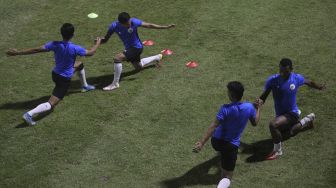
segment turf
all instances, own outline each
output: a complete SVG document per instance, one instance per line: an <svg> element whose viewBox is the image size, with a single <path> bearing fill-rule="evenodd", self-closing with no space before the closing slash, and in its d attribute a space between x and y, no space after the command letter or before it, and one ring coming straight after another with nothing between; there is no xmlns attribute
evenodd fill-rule
<svg viewBox="0 0 336 188"><path fill-rule="evenodd" d="M113 80L113 55L123 50L122 44L116 36L100 48L94 57L80 59L85 63L89 83L96 85L99 90L80 94L78 78L74 77L69 94L51 114L45 114L35 127L26 127L20 118L24 112L47 100L53 87L50 73L53 66L53 55L49 53L28 56L8 57L3 52L0 59L0 187L170 187L215 187L219 180L218 158L209 143L200 154L191 153L191 149L210 124L221 104L228 102L225 86L228 81L238 80L244 83L246 90L244 100L252 101L262 92L263 84L269 75L276 73L279 60L283 57L293 58L295 71L301 73L308 78L327 85L327 90L321 92L303 87L298 93L298 104L304 115L313 112L317 115L316 127L284 142L284 156L276 161L261 161L262 156L272 147L268 130L268 122L274 115L271 96L262 110L262 120L257 128L249 126L245 131L231 187L336 187L335 152L335 82L334 78L336 29L335 16L336 2L332 0L266 0L256 0L252 1L234 0L195 1L189 0L177 1L149 0L133 1L37 0L33 1L15 0L0 0L0 42L1 52L13 47L20 49L39 46L51 40L60 40L59 28L63 22L71 22L77 27L73 42L87 47L91 46L95 37L104 35L108 26L121 11L128 11L131 15L149 22L160 24L177 23L176 28L168 30L154 30L138 29L142 40L151 39L155 41L155 46L145 48L143 56L156 54L166 47L174 50L174 55L165 57L162 69L149 68L137 74L132 74L132 65L125 63L121 87L113 92L104 92L100 89ZM197 69L187 69L184 64L191 60L199 61ZM97 19L86 18L91 11L100 15Z"/></svg>

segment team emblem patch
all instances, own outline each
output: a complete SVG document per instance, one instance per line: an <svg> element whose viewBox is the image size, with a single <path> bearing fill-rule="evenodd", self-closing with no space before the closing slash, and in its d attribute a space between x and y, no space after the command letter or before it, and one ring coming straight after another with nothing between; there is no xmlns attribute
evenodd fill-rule
<svg viewBox="0 0 336 188"><path fill-rule="evenodd" d="M295 89L295 85L293 84L290 85L290 90L294 90Z"/></svg>
<svg viewBox="0 0 336 188"><path fill-rule="evenodd" d="M133 31L132 27L131 29L130 27L128 30L128 33L132 33Z"/></svg>

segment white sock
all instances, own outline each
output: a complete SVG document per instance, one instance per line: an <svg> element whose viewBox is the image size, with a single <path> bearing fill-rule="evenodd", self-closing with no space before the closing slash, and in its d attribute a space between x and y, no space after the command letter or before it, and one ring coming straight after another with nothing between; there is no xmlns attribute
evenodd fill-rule
<svg viewBox="0 0 336 188"><path fill-rule="evenodd" d="M79 77L79 79L83 87L87 87L88 85L86 79L85 73L85 69L83 67L83 69L77 72L77 74Z"/></svg>
<svg viewBox="0 0 336 188"><path fill-rule="evenodd" d="M230 185L230 179L226 178L223 178L219 183L217 187L218 188L228 188Z"/></svg>
<svg viewBox="0 0 336 188"><path fill-rule="evenodd" d="M273 151L281 151L282 149L282 144L280 141L278 144L274 144L274 148Z"/></svg>
<svg viewBox="0 0 336 188"><path fill-rule="evenodd" d="M157 54L159 55L149 56L151 57L142 58L140 62L141 67L143 67L147 66L151 63L155 61L159 61L161 58L161 54Z"/></svg>
<svg viewBox="0 0 336 188"><path fill-rule="evenodd" d="M31 116L35 116L33 115L39 114L43 112L49 111L51 108L51 106L49 102L44 102L46 103L43 103L39 105L35 108L29 111L28 114Z"/></svg>
<svg viewBox="0 0 336 188"><path fill-rule="evenodd" d="M306 127L309 122L314 121L312 120L316 117L315 116L313 113L308 115L307 116L300 120L300 123L303 128ZM314 117L311 117L312 115ZM309 115L310 117L308 117Z"/></svg>
<svg viewBox="0 0 336 188"><path fill-rule="evenodd" d="M115 84L119 84L120 77L122 72L122 63L114 63L114 78L113 83Z"/></svg>

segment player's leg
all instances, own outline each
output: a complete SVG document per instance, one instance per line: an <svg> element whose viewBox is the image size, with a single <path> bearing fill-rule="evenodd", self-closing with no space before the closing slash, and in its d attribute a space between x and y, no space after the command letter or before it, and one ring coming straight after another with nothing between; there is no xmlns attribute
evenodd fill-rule
<svg viewBox="0 0 336 188"><path fill-rule="evenodd" d="M156 55L144 58L141 59L139 64L141 64L139 65L143 68L153 64L154 63L155 63L159 65L160 63L160 61L162 58L163 57L162 54L158 54Z"/></svg>
<svg viewBox="0 0 336 188"><path fill-rule="evenodd" d="M142 71L140 70L144 67L142 67L140 61L142 60L140 60L142 52L143 52L143 48L131 48L125 51L125 55L127 59L127 61L131 62L136 72Z"/></svg>
<svg viewBox="0 0 336 188"><path fill-rule="evenodd" d="M124 53L118 53L114 58L114 78L113 82L109 85L103 88L103 90L108 91L110 91L118 88L119 86L119 82L122 71L122 61L125 61L126 59L126 57Z"/></svg>
<svg viewBox="0 0 336 188"><path fill-rule="evenodd" d="M76 61L74 65L75 71L76 71L82 86L82 92L85 92L90 91L95 89L95 86L91 85L88 84L86 80L85 70L84 68L84 64L80 61Z"/></svg>
<svg viewBox="0 0 336 188"><path fill-rule="evenodd" d="M282 142L282 136L281 132L285 130L289 130L292 126L294 124L297 122L297 115L295 118L293 114L285 114L275 118L270 122L269 127L270 132L272 137L273 143L274 144L273 151L268 155L266 159L269 160L273 160L277 158L278 156L282 155L282 145L281 140Z"/></svg>
<svg viewBox="0 0 336 188"><path fill-rule="evenodd" d="M52 74L52 78L55 83L55 87L50 98L48 102L43 103L39 105L33 109L27 112L23 115L23 118L27 124L31 125L35 125L37 123L33 121L33 117L37 115L51 110L57 105L60 100L62 100L66 93L70 85L70 78L66 78L59 75L53 72Z"/></svg>
<svg viewBox="0 0 336 188"><path fill-rule="evenodd" d="M313 122L315 119L315 114L313 113L311 113L309 114L293 126L290 132L291 135L293 136L302 131L308 129L313 128Z"/></svg>
<svg viewBox="0 0 336 188"><path fill-rule="evenodd" d="M213 148L221 153L221 162L222 176L222 180L219 182L218 187L220 188L224 188L229 187L231 179L232 179L235 166L237 158L238 151L238 147L234 145L229 142L213 138L212 137L211 141Z"/></svg>

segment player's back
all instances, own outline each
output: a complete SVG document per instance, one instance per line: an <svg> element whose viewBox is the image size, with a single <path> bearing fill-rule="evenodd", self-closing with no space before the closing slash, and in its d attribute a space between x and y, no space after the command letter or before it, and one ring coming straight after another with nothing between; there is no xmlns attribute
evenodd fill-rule
<svg viewBox="0 0 336 188"><path fill-rule="evenodd" d="M67 41L53 41L46 44L45 47L47 49L54 52L55 63L55 67L53 71L58 74L65 77L72 77L72 75L74 71L74 65L77 56L83 56L86 54L86 50L80 46Z"/></svg>
<svg viewBox="0 0 336 188"><path fill-rule="evenodd" d="M247 122L251 117L255 117L255 112L254 108L252 104L248 102L236 102L238 103L233 103L224 105L222 106L220 111L217 116L218 121L219 120L220 124L216 129L213 136L219 139L223 139L224 140L229 141L233 144L239 146L241 133L242 133L247 124Z"/></svg>

